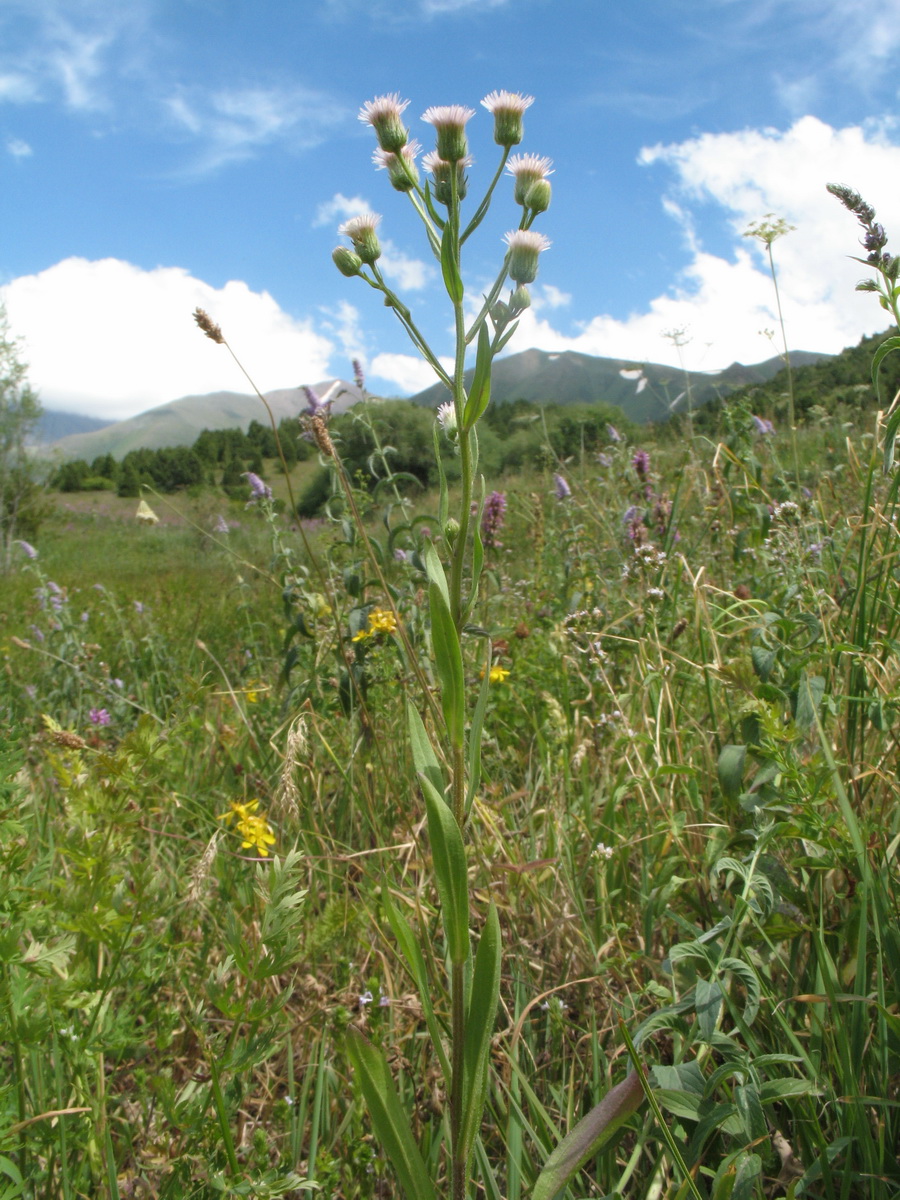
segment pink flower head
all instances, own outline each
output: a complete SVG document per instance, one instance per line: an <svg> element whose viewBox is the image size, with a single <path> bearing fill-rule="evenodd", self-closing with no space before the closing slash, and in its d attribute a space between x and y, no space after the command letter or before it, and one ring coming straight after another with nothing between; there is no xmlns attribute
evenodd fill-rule
<svg viewBox="0 0 900 1200"><path fill-rule="evenodd" d="M493 91L480 102L495 118L494 140L497 144L508 148L521 142L523 135L523 113L533 102L533 97L505 91Z"/></svg>
<svg viewBox="0 0 900 1200"><path fill-rule="evenodd" d="M379 214L365 213L350 219L339 227L339 233L349 238L357 255L363 263L372 264L381 256L381 249L376 230L381 218Z"/></svg>
<svg viewBox="0 0 900 1200"><path fill-rule="evenodd" d="M644 450L637 450L632 459L632 465L639 477L643 480L647 477L650 467L650 461L648 452Z"/></svg>
<svg viewBox="0 0 900 1200"><path fill-rule="evenodd" d="M379 147L373 154L373 161L376 167L387 171L390 182L395 189L402 192L411 191L418 183L419 179L415 159L422 148L417 140L407 142L398 152L391 152Z"/></svg>
<svg viewBox="0 0 900 1200"><path fill-rule="evenodd" d="M401 101L398 93L390 93L366 102L359 113L359 120L374 127L380 148L390 153L398 153L407 142L408 132L401 119L409 101Z"/></svg>
<svg viewBox="0 0 900 1200"><path fill-rule="evenodd" d="M89 712L89 719L94 725L103 726L108 726L111 722L111 716L105 708L98 709L92 707Z"/></svg>
<svg viewBox="0 0 900 1200"><path fill-rule="evenodd" d="M551 159L533 154L520 154L510 158L507 164L507 171L515 179L514 192L514 201L524 207L529 190L537 183L546 181L548 176L553 173L552 163Z"/></svg>
<svg viewBox="0 0 900 1200"><path fill-rule="evenodd" d="M532 283L537 275L539 254L549 248L551 243L543 234L529 230L516 230L506 234L504 238L509 248L507 262L510 277L519 285Z"/></svg>
<svg viewBox="0 0 900 1200"><path fill-rule="evenodd" d="M421 119L435 126L437 137L437 152L440 158L448 162L457 162L467 155L467 146L465 124L475 115L473 110L457 104L444 106L431 106L423 115Z"/></svg>

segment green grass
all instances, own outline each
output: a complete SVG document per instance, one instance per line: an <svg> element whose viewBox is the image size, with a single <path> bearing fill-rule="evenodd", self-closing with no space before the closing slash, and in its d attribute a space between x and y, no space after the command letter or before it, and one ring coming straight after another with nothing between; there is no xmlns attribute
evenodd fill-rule
<svg viewBox="0 0 900 1200"><path fill-rule="evenodd" d="M637 477L628 447L561 465L574 495L557 503L550 473L487 481L509 496L502 548L488 550L477 624L490 635L507 680L491 685L480 786L468 846L472 887L498 904L506 954L487 1115L474 1166L488 1195L526 1198L549 1150L626 1072L621 1022L636 1042L666 1128L643 1106L617 1143L588 1160L570 1197L689 1195L672 1144L704 1197L800 1196L886 1200L899 1194L900 958L898 891L896 486L875 467L873 442L834 418L800 434L805 496L792 489L780 465L788 444L756 441L739 413L718 438L650 443L650 480ZM390 636L352 642L366 604L385 601L357 542L337 523L312 530L313 563L297 533L285 528L275 545L259 513L202 496L168 505L149 496L163 523L139 528L132 501L65 496L37 539L41 557L3 580L0 892L3 921L0 1195L13 1197L299 1195L305 1177L336 1198L397 1194L341 1046L351 1020L386 1048L424 1157L439 1178L447 1133L423 1012L385 913L384 892L419 933L426 957L443 955L421 797L411 784L403 702L417 693L410 663ZM412 650L426 663L427 607L414 557L437 499L417 499L418 524L394 511L392 543L376 507L368 517ZM255 799L274 830L279 866L260 862L221 815ZM484 638L470 637L467 684L476 692ZM217 538L209 532L220 510L241 527ZM645 519L629 533L623 515L634 504Z"/></svg>

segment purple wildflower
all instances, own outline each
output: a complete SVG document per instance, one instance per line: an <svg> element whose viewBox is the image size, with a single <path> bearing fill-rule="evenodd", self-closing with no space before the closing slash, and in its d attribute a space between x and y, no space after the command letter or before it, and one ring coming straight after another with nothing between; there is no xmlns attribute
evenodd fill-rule
<svg viewBox="0 0 900 1200"><path fill-rule="evenodd" d="M35 624L31 624L30 628L33 636L36 641L41 642L45 641L45 635L39 626Z"/></svg>
<svg viewBox="0 0 900 1200"><path fill-rule="evenodd" d="M322 401L316 392L311 387L304 385L301 389L307 400L307 407L304 411L304 415L313 416L321 412L327 407Z"/></svg>
<svg viewBox="0 0 900 1200"><path fill-rule="evenodd" d="M648 452L644 450L637 450L632 459L632 465L639 477L644 481L649 473L650 461Z"/></svg>
<svg viewBox="0 0 900 1200"><path fill-rule="evenodd" d="M497 536L503 526L507 504L505 492L493 491L487 498L482 516L481 533L483 543L486 548L500 548L502 544Z"/></svg>
<svg viewBox="0 0 900 1200"><path fill-rule="evenodd" d="M555 473L554 478L555 492L557 499L561 501L566 499L571 496L571 488L563 476Z"/></svg>
<svg viewBox="0 0 900 1200"><path fill-rule="evenodd" d="M639 511L637 505L631 505L624 514L623 518L623 522L627 525L634 521L637 516Z"/></svg>
<svg viewBox="0 0 900 1200"><path fill-rule="evenodd" d="M395 548L393 555L395 560L399 562L409 562L409 554L405 549L399 548Z"/></svg>
<svg viewBox="0 0 900 1200"><path fill-rule="evenodd" d="M87 611L83 611L80 617L81 623L87 623L89 619L89 614Z"/></svg>
<svg viewBox="0 0 900 1200"><path fill-rule="evenodd" d="M133 603L135 611L139 614L143 614L144 610L144 606L143 603L136 599Z"/></svg>
<svg viewBox="0 0 900 1200"><path fill-rule="evenodd" d="M36 698L37 690L34 684L26 684L24 690L29 699L33 700Z"/></svg>
<svg viewBox="0 0 900 1200"><path fill-rule="evenodd" d="M596 455L596 460L599 465L605 468L611 467L613 460L611 456L601 452Z"/></svg>
<svg viewBox="0 0 900 1200"><path fill-rule="evenodd" d="M89 719L94 725L101 726L108 726L111 722L111 717L108 711L104 708L99 709L95 708L91 708L89 712Z"/></svg>
<svg viewBox="0 0 900 1200"><path fill-rule="evenodd" d="M252 493L251 503L256 500L266 499L271 500L273 496L272 490L265 484L261 478L252 471L248 471L243 474L247 481Z"/></svg>
<svg viewBox="0 0 900 1200"><path fill-rule="evenodd" d="M221 534L226 534L230 532L228 523L222 515L220 514L217 518L214 528L214 532Z"/></svg>
<svg viewBox="0 0 900 1200"><path fill-rule="evenodd" d="M21 548L26 557L32 560L38 558L38 551L28 542L20 539L16 542Z"/></svg>
<svg viewBox="0 0 900 1200"><path fill-rule="evenodd" d="M356 385L361 391L365 391L365 377L361 361L358 359L352 359L353 378Z"/></svg>
<svg viewBox="0 0 900 1200"><path fill-rule="evenodd" d="M775 434L775 428L771 420L765 419L751 413L756 430L759 434L765 436Z"/></svg>
<svg viewBox="0 0 900 1200"><path fill-rule="evenodd" d="M622 441L622 437L615 427L611 424L607 424L607 432L611 442L618 443Z"/></svg>

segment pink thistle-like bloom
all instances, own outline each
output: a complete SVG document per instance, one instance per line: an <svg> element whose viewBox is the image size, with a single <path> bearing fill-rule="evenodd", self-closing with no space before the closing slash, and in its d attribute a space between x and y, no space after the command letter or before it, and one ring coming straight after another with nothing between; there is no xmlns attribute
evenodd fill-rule
<svg viewBox="0 0 900 1200"><path fill-rule="evenodd" d="M504 238L509 248L507 259L509 275L519 285L532 283L537 276L539 254L549 248L552 242L544 235L532 230L516 230L507 233Z"/></svg>
<svg viewBox="0 0 900 1200"><path fill-rule="evenodd" d="M398 153L406 143L408 138L408 130L404 127L401 117L410 101L401 101L398 92L383 95L365 103L359 113L359 120L374 127L380 148L390 153Z"/></svg>
<svg viewBox="0 0 900 1200"><path fill-rule="evenodd" d="M381 249L376 230L382 218L377 214L367 213L351 218L339 227L339 234L346 236L351 240L355 251L363 263L372 264L381 256Z"/></svg>
<svg viewBox="0 0 900 1200"><path fill-rule="evenodd" d="M435 127L437 138L437 152L440 158L448 162L457 162L465 158L467 153L467 145L465 125L475 114L474 110L456 104L444 106L432 106L423 114L422 119Z"/></svg>
<svg viewBox="0 0 900 1200"><path fill-rule="evenodd" d="M111 722L111 717L108 711L104 708L99 709L95 708L91 708L89 712L89 719L94 725L103 726L108 726Z"/></svg>
<svg viewBox="0 0 900 1200"><path fill-rule="evenodd" d="M534 101L533 97L506 91L493 91L480 102L495 118L494 140L497 144L508 148L521 142L523 135L523 113Z"/></svg>
<svg viewBox="0 0 900 1200"><path fill-rule="evenodd" d="M509 159L506 169L515 180L514 191L514 198L515 202L524 206L529 191L534 184L546 181L548 176L553 173L552 160L548 158L529 153L516 155Z"/></svg>
<svg viewBox="0 0 900 1200"><path fill-rule="evenodd" d="M648 452L644 450L638 450L634 455L632 459L632 465L639 477L643 480L647 477L650 467L650 461Z"/></svg>
<svg viewBox="0 0 900 1200"><path fill-rule="evenodd" d="M387 170L390 182L395 189L402 192L411 191L419 182L415 159L422 149L417 140L407 142L398 152L391 152L378 147L373 155L373 162L377 168Z"/></svg>
<svg viewBox="0 0 900 1200"><path fill-rule="evenodd" d="M449 205L451 197L451 173L455 168L457 175L457 196L460 201L465 198L467 191L467 178L464 171L474 163L472 158L469 154L454 163L443 160L435 150L425 155L422 165L432 176L434 184L434 193L437 200L442 204Z"/></svg>
<svg viewBox="0 0 900 1200"><path fill-rule="evenodd" d="M481 525L481 533L483 545L487 548L500 548L503 544L497 537L504 523L507 501L505 493L493 491L486 499L483 511Z"/></svg>

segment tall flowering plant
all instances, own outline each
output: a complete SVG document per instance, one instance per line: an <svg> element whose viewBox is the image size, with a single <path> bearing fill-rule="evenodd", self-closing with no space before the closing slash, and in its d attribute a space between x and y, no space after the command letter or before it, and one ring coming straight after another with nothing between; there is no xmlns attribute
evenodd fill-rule
<svg viewBox="0 0 900 1200"><path fill-rule="evenodd" d="M481 776L481 742L491 676L489 640L470 636L468 626L477 598L486 544L493 544L503 514L494 493L485 509L482 486L477 485L478 424L490 401L492 361L513 335L549 240L532 226L551 204L551 160L532 154L510 154L523 138L523 117L533 98L500 90L481 101L492 116L501 158L484 194L464 220L471 163L466 129L475 112L459 104L428 108L422 118L434 131L435 147L418 162L421 146L410 138L403 119L408 103L393 93L365 103L359 118L373 129L378 143L373 160L414 208L440 270L454 319L455 347L452 369L446 368L380 270L379 214L361 214L340 227L346 243L333 250L334 265L348 278L357 278L381 294L450 395L435 423L435 451L440 466L440 438L445 435L455 446L460 468L459 502L451 514L447 484L442 475L438 535L425 552L433 671L440 702L427 689L420 705L408 704L409 736L418 789L423 797L445 945L445 975L432 979L414 932L384 891L386 915L416 985L447 1093L450 1197L461 1200L470 1193L470 1168L479 1137L490 1072L491 1042L499 1002L502 952L501 926L493 900L481 914L469 885L466 849L467 827ZM437 1186L421 1155L383 1052L353 1027L347 1039L348 1052L379 1137L410 1200L435 1200ZM633 1073L560 1143L537 1180L533 1197L549 1200L590 1156L601 1150L643 1098L641 1082ZM465 244L484 219L504 172L511 177L519 224L505 235L506 251L497 276L471 318L467 313L461 261ZM483 654L487 660L468 676L483 680L469 692L465 662ZM468 389L465 382L466 353L474 346L474 371ZM449 1003L434 1003L441 990ZM449 1008L449 1024L437 1015Z"/></svg>

